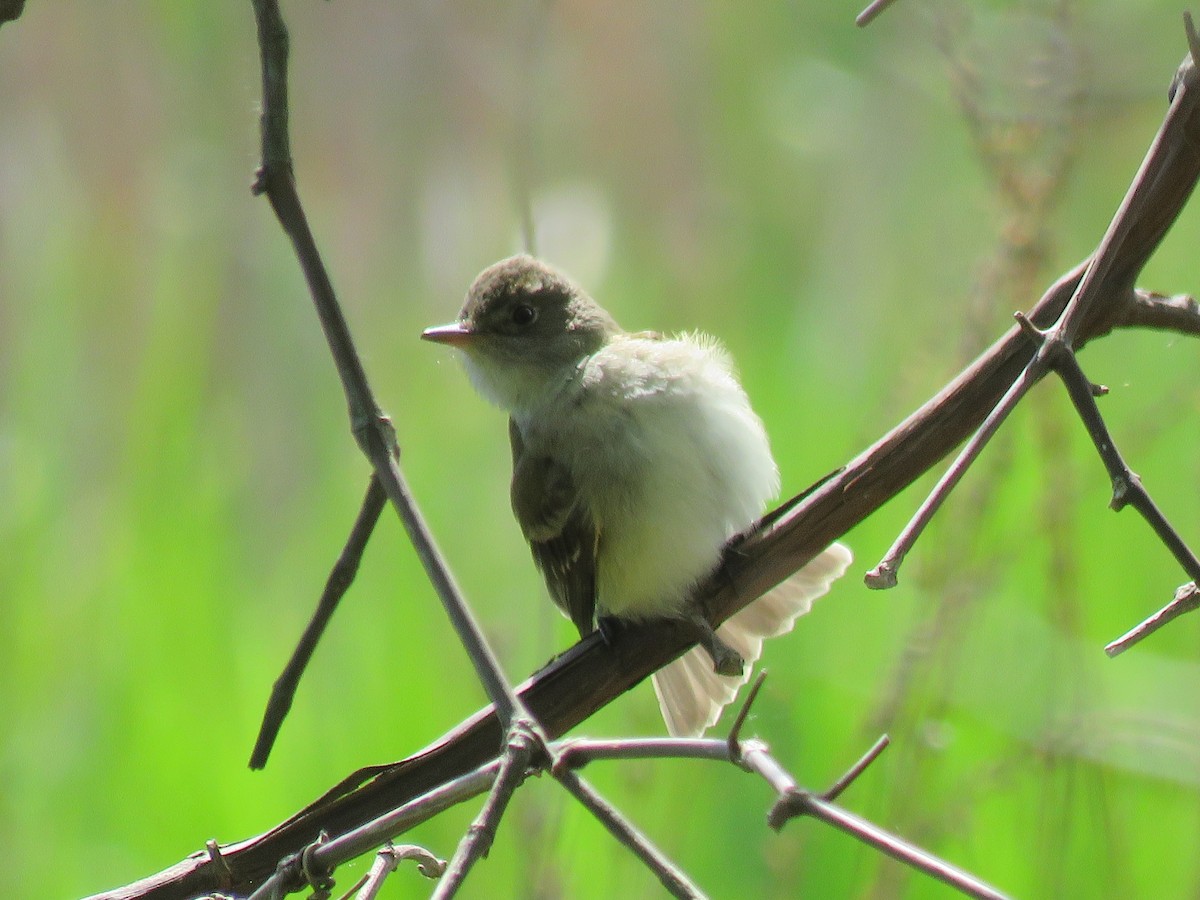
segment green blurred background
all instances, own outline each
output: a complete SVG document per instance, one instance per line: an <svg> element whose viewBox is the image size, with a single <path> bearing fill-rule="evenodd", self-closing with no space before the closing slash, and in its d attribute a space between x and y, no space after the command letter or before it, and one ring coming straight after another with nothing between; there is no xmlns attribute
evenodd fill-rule
<svg viewBox="0 0 1200 900"><path fill-rule="evenodd" d="M531 197L540 253L577 277L629 328L704 329L726 340L771 434L789 493L855 455L934 392L1097 241L1156 129L1184 42L1178 3L1111 0L1085 4L904 1L865 32L853 28L854 4L340 3L287 3L293 35L293 139L300 190L377 393L395 421L412 487L510 674L522 678L571 641L571 627L553 615L507 507L508 454L503 416L477 399L448 352L417 342L422 327L451 318L476 271L519 247L522 197ZM348 432L343 399L298 269L266 203L248 193L257 155L258 60L249 3L54 1L0 28L0 853L7 896L73 898L149 875L215 839L229 842L266 830L357 767L410 754L480 707L484 698L393 515L385 516L350 595L316 657L265 773L245 766L268 690L303 625L356 510L368 471ZM1109 514L1106 476L1057 385L1044 385L1022 406L922 541L890 594L860 584L923 496L913 489L847 536L857 567L791 635L766 649L771 676L751 723L804 785L824 787L885 729L895 744L843 802L1017 896L1196 896L1200 889L1199 619L1183 619L1115 662L1100 648L1169 599L1183 576L1134 513ZM938 897L950 891L809 820L769 832L767 787L731 768L682 762L596 765L587 774L715 897ZM1083 354L1121 446L1183 535L1200 544L1197 343L1170 334L1117 333ZM551 783L524 788L467 897L657 896L658 884ZM1168 293L1200 289L1200 215L1187 211L1142 281ZM651 690L643 685L580 729L595 736L662 732ZM447 857L476 805L449 813L408 836ZM426 896L430 886L409 868L390 879L385 897Z"/></svg>

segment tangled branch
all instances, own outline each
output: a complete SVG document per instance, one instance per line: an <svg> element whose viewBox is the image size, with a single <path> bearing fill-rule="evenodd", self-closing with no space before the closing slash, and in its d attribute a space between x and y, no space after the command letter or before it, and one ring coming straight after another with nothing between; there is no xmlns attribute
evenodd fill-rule
<svg viewBox="0 0 1200 900"><path fill-rule="evenodd" d="M359 770L275 829L227 847L215 845L163 872L102 898L181 898L214 891L245 891L278 876L277 885L325 879L344 854L361 855L396 834L459 801L501 785L505 792L530 773L548 769L599 813L572 770L587 744L547 744L687 649L695 635L686 625L665 621L626 631L610 646L596 634L582 641L514 691L509 688L422 521L398 467L394 435L371 393L296 194L287 139L286 34L274 0L254 0L263 55L263 163L255 188L266 196L295 246L347 394L353 433L374 468L374 477L398 513L493 702L425 750L397 763ZM1004 417L1031 385L1051 370L1061 375L1082 413L1096 394L1073 357L1087 342L1122 327L1150 327L1200 335L1200 319L1195 302L1136 290L1137 276L1186 202L1200 174L1200 96L1190 59L1181 67L1167 116L1134 185L1095 254L1059 279L1013 328L925 405L866 450L808 491L782 505L727 550L721 569L699 591L712 620L722 621L804 565L824 547L877 510L972 435L977 435L901 539L872 576L879 587L892 580L903 554ZM762 745L735 739L673 743L674 755L699 756L711 753L760 772L778 792L770 823L780 825L794 814L809 814L864 836L876 828L831 805L831 797L802 791ZM1119 500L1137 495L1137 485L1121 462ZM966 876L959 888L976 896L998 896L993 889ZM475 846L483 846L495 820L485 816L480 825ZM912 847L929 860L930 873L957 871ZM612 830L634 839L632 828L615 817ZM906 844L896 843L879 848L896 856ZM496 758L508 734L510 754ZM1196 603L1194 590L1179 604ZM463 850L467 865L476 850ZM1197 44L1189 22L1189 43Z"/></svg>

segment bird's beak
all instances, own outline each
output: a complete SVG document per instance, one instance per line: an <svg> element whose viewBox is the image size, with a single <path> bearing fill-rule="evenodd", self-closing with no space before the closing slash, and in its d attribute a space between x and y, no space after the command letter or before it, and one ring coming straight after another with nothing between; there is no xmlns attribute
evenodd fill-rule
<svg viewBox="0 0 1200 900"><path fill-rule="evenodd" d="M462 322L455 322L449 324L428 328L422 333L421 338L432 342L449 345L453 347L465 348L476 334L470 326Z"/></svg>

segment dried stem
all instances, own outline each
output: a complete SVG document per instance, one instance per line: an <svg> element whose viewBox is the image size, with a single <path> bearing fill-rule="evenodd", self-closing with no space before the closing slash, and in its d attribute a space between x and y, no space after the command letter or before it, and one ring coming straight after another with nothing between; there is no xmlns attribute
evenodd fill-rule
<svg viewBox="0 0 1200 900"><path fill-rule="evenodd" d="M855 20L856 25L860 27L864 27L868 25L883 12L895 2L895 0L872 0L872 2L858 14Z"/></svg>
<svg viewBox="0 0 1200 900"><path fill-rule="evenodd" d="M438 858L422 847L415 845L394 846L389 843L378 851L369 871L356 886L355 900L375 900L388 875L397 870L401 862L408 860L416 860L419 873L428 878L439 878L446 868L446 862Z"/></svg>

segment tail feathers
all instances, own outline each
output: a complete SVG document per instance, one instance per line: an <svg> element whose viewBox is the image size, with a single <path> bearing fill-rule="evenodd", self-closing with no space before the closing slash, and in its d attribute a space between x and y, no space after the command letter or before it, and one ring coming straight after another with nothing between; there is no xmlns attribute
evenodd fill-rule
<svg viewBox="0 0 1200 900"><path fill-rule="evenodd" d="M749 680L753 663L760 657L764 639L790 632L796 619L810 610L814 600L826 593L833 581L844 573L852 561L852 555L844 545L834 543L798 572L733 616L716 630L717 635L742 656L746 664L741 676L724 676L714 673L712 661L704 649L697 646L654 675L652 681L668 731L673 736L697 736L716 723L724 706L733 700L739 688Z"/></svg>

